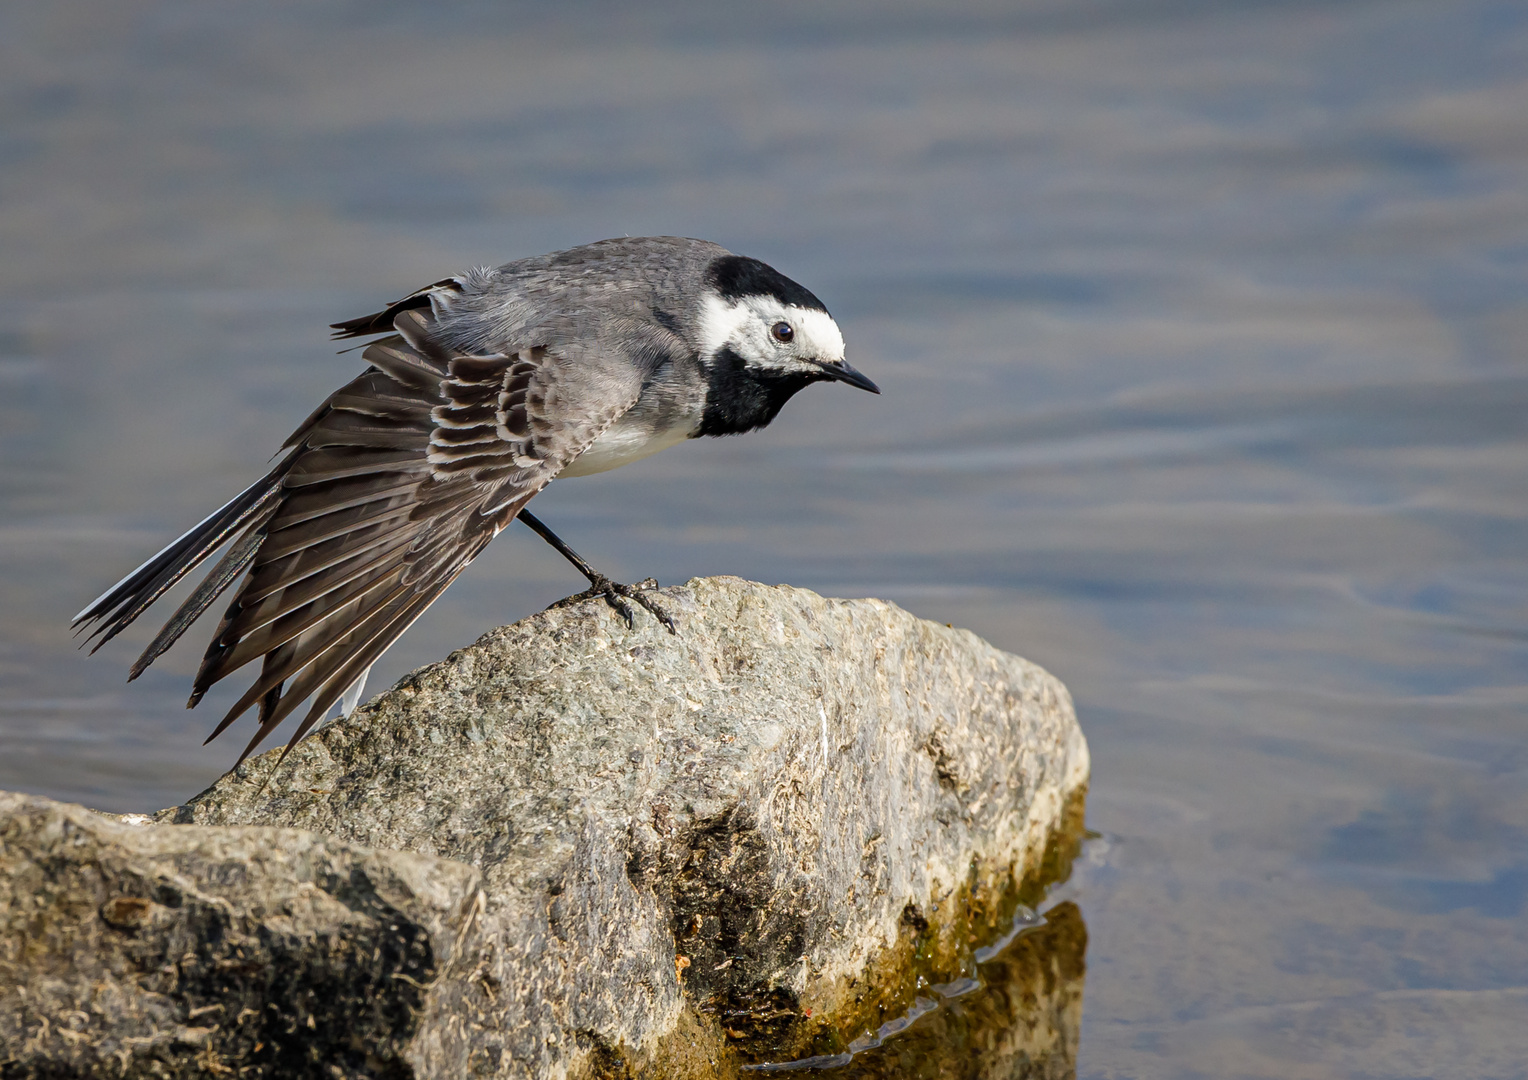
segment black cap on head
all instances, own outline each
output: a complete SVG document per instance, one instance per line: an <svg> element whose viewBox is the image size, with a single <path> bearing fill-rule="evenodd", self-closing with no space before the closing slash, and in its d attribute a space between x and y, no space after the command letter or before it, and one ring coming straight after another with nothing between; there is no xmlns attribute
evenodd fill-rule
<svg viewBox="0 0 1528 1080"><path fill-rule="evenodd" d="M725 300L733 301L749 296L769 296L786 305L827 312L825 305L811 292L761 261L744 256L726 255L713 260L707 272L707 278Z"/></svg>

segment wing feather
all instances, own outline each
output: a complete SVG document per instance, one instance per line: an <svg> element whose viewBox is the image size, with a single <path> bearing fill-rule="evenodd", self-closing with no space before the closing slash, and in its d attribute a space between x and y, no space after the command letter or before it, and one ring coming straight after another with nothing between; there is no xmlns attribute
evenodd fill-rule
<svg viewBox="0 0 1528 1080"><path fill-rule="evenodd" d="M296 489L286 492L270 525L272 532L370 502L410 496L418 490L421 480L416 476L405 474L358 477L335 482L318 489Z"/></svg>
<svg viewBox="0 0 1528 1080"><path fill-rule="evenodd" d="M325 716L335 699L343 695L349 686L364 675L376 661L424 612L455 578L454 573L429 593L421 593L385 624L377 627L365 642L351 642L349 654L313 695L313 705L288 742L280 760L284 759L313 726Z"/></svg>
<svg viewBox="0 0 1528 1080"><path fill-rule="evenodd" d="M335 645L345 648L339 659L321 667L308 666L283 693L241 754L240 763L250 755L275 727L311 695L314 699L309 714L282 754L282 761L318 719L325 715L352 679L340 682L346 671L345 656L355 662L357 670L365 670L434 600L442 590L396 599L388 609L357 625Z"/></svg>
<svg viewBox="0 0 1528 1080"><path fill-rule="evenodd" d="M279 663L266 668L223 718L230 723L270 691L291 679L293 684L285 687L273 711L274 725L296 708L312 689L312 681L299 677L315 662L346 641L349 636L368 626L368 620L397 603L399 599L414 595L408 587L394 580L381 594L353 601L329 613L328 617L302 635L288 643Z"/></svg>
<svg viewBox="0 0 1528 1080"><path fill-rule="evenodd" d="M394 565L403 561L409 555L406 548L392 550L385 558L357 558L350 563L319 576L310 577L239 612L248 633L309 605L332 593L347 587L357 580L374 578L389 571Z"/></svg>
<svg viewBox="0 0 1528 1080"><path fill-rule="evenodd" d="M418 533L418 523L410 518L401 522L370 525L349 534L331 539L260 566L259 557L239 598L242 603L252 605L307 579L314 578L363 556L369 556L373 562L385 559L392 551L407 547Z"/></svg>
<svg viewBox="0 0 1528 1080"><path fill-rule="evenodd" d="M189 704L195 705L213 684L259 658L260 673L213 730L209 740L258 705L257 726L241 761L306 700L310 706L288 747L288 753L529 500L637 400L640 373L622 358L613 363L590 345L566 341L554 347L535 341L481 356L453 353L439 342L430 295L460 285L445 281L363 319L335 325L339 337L391 332L362 351L369 368L330 396L287 440L288 454L276 469L82 612L79 622L102 621L96 633L113 636L182 575L237 533L233 546L165 626L133 668L135 677L242 575L198 670Z"/></svg>
<svg viewBox="0 0 1528 1080"><path fill-rule="evenodd" d="M413 447L390 449L336 445L328 445L308 450L298 456L285 480L285 487L298 487L332 480L378 473L402 471L419 464L417 450Z"/></svg>
<svg viewBox="0 0 1528 1080"><path fill-rule="evenodd" d="M271 529L260 553L262 563L273 563L280 559L335 541L364 529L383 529L408 520L413 508L404 497L394 496L386 499L378 499L312 518L278 529Z"/></svg>
<svg viewBox="0 0 1528 1080"><path fill-rule="evenodd" d="M226 677L246 664L295 639L321 622L332 617L346 605L398 584L401 576L402 553L388 567L367 566L359 569L346 580L313 597L295 597L288 601L283 597L279 612L274 614L260 613L265 620L243 632L243 636L220 649L215 659L207 663L206 686ZM325 579L317 584L328 585Z"/></svg>

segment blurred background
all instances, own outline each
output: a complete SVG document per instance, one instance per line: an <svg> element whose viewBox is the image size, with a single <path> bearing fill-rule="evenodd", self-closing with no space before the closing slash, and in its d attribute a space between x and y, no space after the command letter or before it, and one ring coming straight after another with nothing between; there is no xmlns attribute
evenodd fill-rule
<svg viewBox="0 0 1528 1080"><path fill-rule="evenodd" d="M1042 663L1070 685L1094 754L1090 844L1071 885L1090 930L1080 1077L1521 1077L1528 1055L1528 365L1528 8L1517 2L1094 0L1010 3L311 4L57 0L0 7L0 785L123 812L179 803L232 765L245 736L199 745L235 691L182 708L210 621L129 688L125 670L159 623L152 617L87 661L66 626L87 601L257 476L282 438L360 363L326 342L327 327L458 270L623 234L688 234L766 259L825 298L880 399L830 385L803 394L762 434L689 444L613 474L552 485L534 510L599 567L626 580L728 573L846 596L881 596ZM508 530L378 666L371 689L584 586L528 529Z"/></svg>

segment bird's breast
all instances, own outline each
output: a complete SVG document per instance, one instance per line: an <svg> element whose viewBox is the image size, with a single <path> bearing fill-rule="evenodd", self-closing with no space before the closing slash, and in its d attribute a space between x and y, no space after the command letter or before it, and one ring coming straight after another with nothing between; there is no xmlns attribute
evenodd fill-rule
<svg viewBox="0 0 1528 1080"><path fill-rule="evenodd" d="M663 414L633 408L608 429L577 458L558 474L563 477L576 477L607 471L647 457L691 437L698 423L698 416L681 413Z"/></svg>

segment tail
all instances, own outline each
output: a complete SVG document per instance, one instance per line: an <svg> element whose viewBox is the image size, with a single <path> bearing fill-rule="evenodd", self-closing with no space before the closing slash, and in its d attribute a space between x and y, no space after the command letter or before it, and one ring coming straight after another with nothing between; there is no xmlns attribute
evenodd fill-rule
<svg viewBox="0 0 1528 1080"><path fill-rule="evenodd" d="M234 544L166 625L133 667L129 679L135 679L156 658L174 644L194 620L245 570L257 551L264 526L277 509L284 476L292 460L291 455L263 477L143 564L76 615L70 625L79 628L96 624L86 641L93 641L92 654L134 622L141 613L242 528L245 535Z"/></svg>

